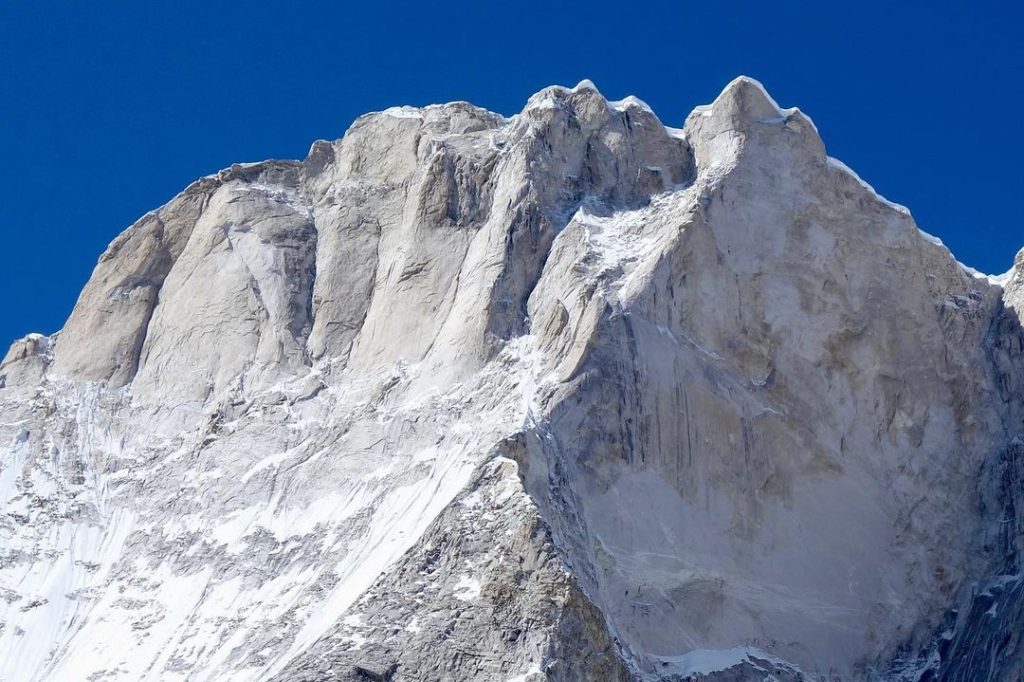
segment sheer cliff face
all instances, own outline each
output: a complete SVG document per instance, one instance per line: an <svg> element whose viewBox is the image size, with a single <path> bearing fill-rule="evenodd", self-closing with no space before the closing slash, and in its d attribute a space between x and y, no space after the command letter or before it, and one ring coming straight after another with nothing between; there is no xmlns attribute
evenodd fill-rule
<svg viewBox="0 0 1024 682"><path fill-rule="evenodd" d="M17 341L0 366L0 490L7 512L0 524L0 679L395 679L676 679L696 674L729 679L858 679L876 670L897 676L948 665L931 642L977 581L1019 570L1019 475L1014 438L1021 429L1021 267L998 282L967 272L944 248L826 152L812 122L797 110L781 110L756 82L740 78L678 129L666 128L639 99L608 102L589 84L543 90L510 119L461 103L362 116L340 141L315 143L305 161L239 165L199 181L118 237L102 257L62 332ZM958 647L983 649L1020 620L1012 609L990 624L963 615L955 628Z"/></svg>

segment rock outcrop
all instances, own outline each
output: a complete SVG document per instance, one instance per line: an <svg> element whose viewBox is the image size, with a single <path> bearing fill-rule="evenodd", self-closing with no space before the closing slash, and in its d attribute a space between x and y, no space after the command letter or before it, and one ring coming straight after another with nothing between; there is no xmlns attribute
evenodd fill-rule
<svg viewBox="0 0 1024 682"><path fill-rule="evenodd" d="M812 121L797 109L782 109L752 79L740 78L674 130L635 97L609 103L591 83L544 89L509 119L463 103L382 111L359 118L341 141L316 141L306 159L238 165L195 183L127 230L104 253L63 330L17 341L0 366L0 680L708 680L1017 679L1021 669L1022 432L1024 428L1024 263L1000 279L975 274L827 152Z"/></svg>

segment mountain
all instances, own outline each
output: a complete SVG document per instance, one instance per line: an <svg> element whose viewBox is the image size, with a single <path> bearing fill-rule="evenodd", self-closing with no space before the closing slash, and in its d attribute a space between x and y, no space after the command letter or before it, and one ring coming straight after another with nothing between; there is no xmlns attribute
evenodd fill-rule
<svg viewBox="0 0 1024 682"><path fill-rule="evenodd" d="M1018 680L1024 670L1022 552L1024 525L1024 252L1002 278L983 276L958 263L943 245L917 228L908 210L883 198L826 151L813 122L797 109L781 109L755 80L739 77L674 130L635 97L610 103L589 83L544 89L511 119L462 103L388 110L360 117L341 140L315 142L305 160L240 164L198 181L119 235L102 256L62 331L15 342L0 368L0 680L509 680Z"/></svg>

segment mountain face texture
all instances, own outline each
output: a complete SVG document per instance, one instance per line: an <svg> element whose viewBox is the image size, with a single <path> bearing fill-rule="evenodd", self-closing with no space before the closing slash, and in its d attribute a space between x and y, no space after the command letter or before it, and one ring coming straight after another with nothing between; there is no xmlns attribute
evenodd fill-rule
<svg viewBox="0 0 1024 682"><path fill-rule="evenodd" d="M389 110L360 117L341 140L315 143L306 159L239 165L198 181L121 234L103 254L62 331L15 342L0 367L0 681L157 680L284 682L343 680L655 681L1020 680L1024 667L1024 261L999 279L974 273L827 152L812 121L797 109L780 109L757 82L741 77L673 130L636 98L609 103L590 83L544 89L511 119L463 103Z"/></svg>

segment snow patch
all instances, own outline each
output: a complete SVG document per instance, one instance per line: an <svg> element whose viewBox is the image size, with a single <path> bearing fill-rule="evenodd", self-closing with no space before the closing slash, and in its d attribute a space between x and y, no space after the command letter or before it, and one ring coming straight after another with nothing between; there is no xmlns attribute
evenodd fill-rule
<svg viewBox="0 0 1024 682"><path fill-rule="evenodd" d="M481 584L477 579L469 576L461 576L455 586L455 592L454 596L461 601L473 601L479 598L481 594Z"/></svg>
<svg viewBox="0 0 1024 682"><path fill-rule="evenodd" d="M653 109L647 103L632 95L630 95L620 100L608 102L608 106L613 110L621 112L628 110L630 108L637 108L652 114L654 114Z"/></svg>
<svg viewBox="0 0 1024 682"><path fill-rule="evenodd" d="M659 657L659 661L664 664L661 670L683 676L706 675L726 671L737 666L748 664L760 671L767 672L758 661L765 661L782 668L795 670L794 666L754 647L739 646L729 649L707 649L695 650L679 656Z"/></svg>
<svg viewBox="0 0 1024 682"><path fill-rule="evenodd" d="M512 678L508 678L507 682L529 682L539 676L543 679L543 672L538 663L533 663L525 672Z"/></svg>
<svg viewBox="0 0 1024 682"><path fill-rule="evenodd" d="M398 106L385 109L380 113L383 115L395 118L412 119L421 119L423 118L421 110L415 107L407 106Z"/></svg>

